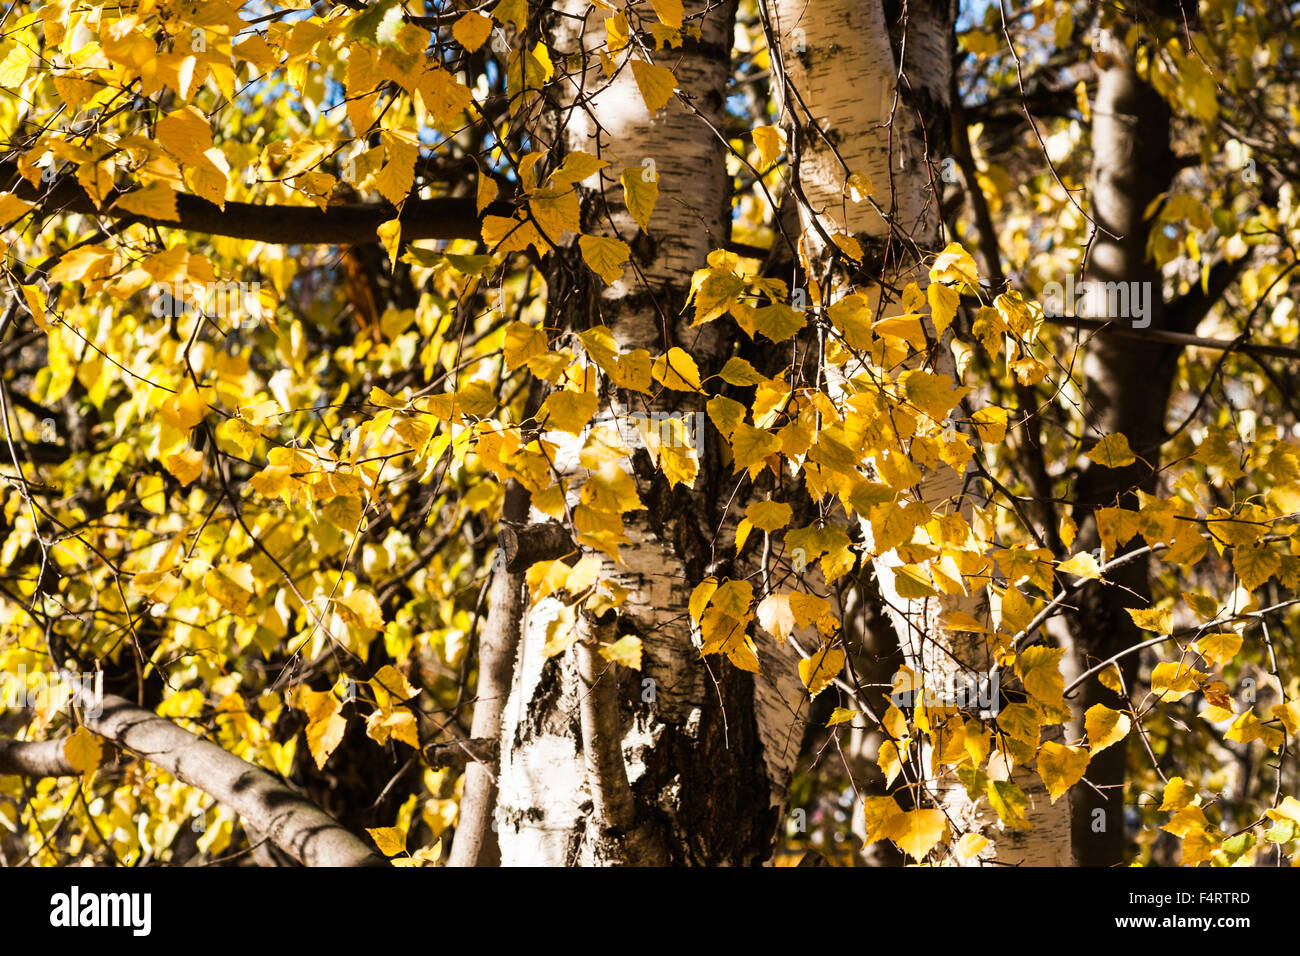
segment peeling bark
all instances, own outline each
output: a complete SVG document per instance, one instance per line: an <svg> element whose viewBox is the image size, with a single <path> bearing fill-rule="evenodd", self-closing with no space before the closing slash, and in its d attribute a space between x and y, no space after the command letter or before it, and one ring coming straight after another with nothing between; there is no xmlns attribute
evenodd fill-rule
<svg viewBox="0 0 1300 956"><path fill-rule="evenodd" d="M622 564L606 559L601 575L628 590L617 612L617 633L638 636L644 646L641 671L610 666L581 646L549 659L542 653L549 632L564 608L552 597L528 609L503 731L498 823L504 864L537 865L640 863L753 865L770 857L801 735L804 694L792 650L761 633L755 634L763 674L742 673L721 657L702 660L687 609L691 589L721 561L712 542L727 542L750 492L724 507L735 481L721 468L716 437L707 439L694 489L670 488L647 462L644 444L632 428L618 429L630 448L643 511L625 514L628 542L620 547ZM631 245L634 267L611 286L602 287L567 249L557 251L549 298L554 324L577 331L594 324L609 325L621 349L645 348L658 355L674 345L688 350L706 376L720 367L731 346L716 324L693 330L681 315L693 271L729 237L728 188L721 142L711 125L721 129L734 5L686 3L686 16L703 30L701 38L673 51L671 66L692 107L675 97L656 117L649 117L628 67L608 79L592 54L573 83L560 90L557 114L541 121L567 150L581 150L611 161L598 190L584 190L585 230L621 237ZM584 3L560 3L547 39L557 55L577 58L604 42L604 14ZM623 168L648 170L651 159L660 190L648 236L641 233L620 199ZM698 412L701 402L677 391L649 410L636 395L607 393L596 420L646 410ZM557 472L576 475L580 439L548 433L559 446ZM631 825L617 797L620 760L631 799ZM648 3L634 6L653 18Z"/></svg>
<svg viewBox="0 0 1300 956"><path fill-rule="evenodd" d="M866 277L877 316L900 314L897 297L885 291L915 281L923 290L928 280L922 257L939 242L939 201L930 144L947 144L954 6L943 1L909 4L906 22L900 21L901 8L875 0L776 0L770 8L788 81L781 97L795 143L797 186L804 230L822 238L809 255L815 270L819 256L825 264L831 245L825 240L837 232L855 236L878 268ZM940 618L956 610L987 620L990 608L980 593L913 600L900 597L894 572L903 561L892 550L873 559L874 571L907 664L930 686L961 675L989 672L994 661L983 637L945 630ZM986 803L972 804L963 787L925 785L928 795L960 830L986 831L993 844L972 863L993 860L1005 864L1059 865L1071 862L1068 798L1051 803L1039 776L1028 768L1003 769L1029 796L1031 831L1008 831ZM918 494L929 509L955 508L968 517L972 508L966 475L942 464L922 477ZM854 204L846 195L845 182L854 173L871 181L879 211L867 202ZM933 349L930 368L958 380L950 349ZM842 383L857 370L826 369L833 384ZM866 520L860 522L869 552L874 535Z"/></svg>

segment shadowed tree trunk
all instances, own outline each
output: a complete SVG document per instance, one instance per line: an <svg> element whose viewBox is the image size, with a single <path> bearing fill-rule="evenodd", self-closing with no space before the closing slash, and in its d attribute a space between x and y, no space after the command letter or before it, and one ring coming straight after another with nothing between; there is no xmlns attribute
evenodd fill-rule
<svg viewBox="0 0 1300 956"><path fill-rule="evenodd" d="M1093 107L1093 165L1090 186L1091 213L1099 230L1083 275L1089 283L1123 283L1133 294L1136 283L1146 283L1150 313L1139 319L1112 308L1109 296L1090 296L1088 315L1123 327L1149 321L1153 331L1169 327L1159 271L1146 253L1149 231L1145 213L1150 203L1169 187L1174 171L1168 104L1137 74L1121 38L1110 34ZM1088 462L1077 479L1073 516L1080 527L1074 548L1088 552L1101 544L1094 510L1107 507L1137 507L1136 489L1154 490L1167 406L1180 351L1176 346L1103 334L1091 338L1083 365L1087 445L1110 433L1123 433L1139 457L1131 466L1110 469ZM1070 661L1081 671L1142 640L1126 608L1146 607L1150 597L1148 560L1141 557L1108 573L1109 585L1091 582L1077 594L1077 613L1068 618L1076 653L1065 658L1067 683L1071 678ZM1086 777L1093 786L1076 786L1073 830L1080 865L1112 865L1122 862L1124 843L1123 806L1126 742L1104 750L1091 761ZM1088 680L1073 701L1072 737L1082 736L1082 713L1097 703L1115 709L1130 706L1096 680ZM1132 688L1139 656L1126 655L1119 664L1125 685ZM1142 547L1140 537L1126 547Z"/></svg>
<svg viewBox="0 0 1300 956"><path fill-rule="evenodd" d="M684 391L662 391L658 400L604 383L595 424L610 427L631 450L636 492L645 508L628 513L620 565L604 555L600 577L627 590L622 605L600 617L546 597L526 611L511 694L503 718L498 827L504 865L625 864L758 864L771 854L801 736L804 698L792 650L755 632L761 674L747 673L718 655L702 660L687 605L693 586L710 574L727 578L734 526L750 497L722 464L716 437L696 430L699 471L693 486L671 488L651 463L643 437L629 422L634 413L690 414L702 410L702 399ZM720 129L732 32L733 4L686 3L686 17L703 32L667 59L691 106L674 97L655 117L649 116L627 64L610 79L594 51L605 43L605 13L582 3L558 3L547 37L556 54L586 65L576 80L555 90L556 103L536 121L535 136L544 144L555 138L558 153L579 150L610 161L598 189L582 188L584 232L624 238L632 248L632 266L606 288L578 261L576 248L558 250L549 278L549 326L562 333L607 325L620 351L685 349L706 377L720 369L732 347L719 323L695 329L681 316L694 270L729 237L728 187ZM660 186L647 236L622 203L619 179L625 169ZM578 501L581 438L550 430L545 437L557 445L555 473L569 482L570 502ZM608 664L596 651L625 635L641 639L641 670ZM548 639L576 634L576 645L553 657L543 653ZM628 13L634 30L641 15L655 17L643 2Z"/></svg>

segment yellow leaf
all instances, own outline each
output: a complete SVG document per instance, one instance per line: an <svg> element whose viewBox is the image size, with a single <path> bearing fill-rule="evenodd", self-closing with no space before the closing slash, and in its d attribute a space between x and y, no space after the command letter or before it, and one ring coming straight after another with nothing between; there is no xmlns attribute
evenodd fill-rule
<svg viewBox="0 0 1300 956"><path fill-rule="evenodd" d="M1025 648L1016 664L1016 669L1021 675L1026 691L1038 701L1050 707L1061 707L1064 689L1064 677L1060 670L1060 661L1064 654L1064 649L1039 646Z"/></svg>
<svg viewBox="0 0 1300 956"><path fill-rule="evenodd" d="M164 467L183 485L190 485L203 471L203 454L194 448L187 448L181 451L168 454L163 460Z"/></svg>
<svg viewBox="0 0 1300 956"><path fill-rule="evenodd" d="M555 186L565 186L583 182L610 164L606 161L596 158L584 152L575 151L567 154L561 164L548 178L548 182Z"/></svg>
<svg viewBox="0 0 1300 956"><path fill-rule="evenodd" d="M826 725L828 727L847 722L852 720L859 715L858 711L847 708L839 707L835 707Z"/></svg>
<svg viewBox="0 0 1300 956"><path fill-rule="evenodd" d="M1282 723L1287 734L1294 737L1300 734L1300 701L1293 700L1288 702L1273 705L1270 710L1271 717L1278 720Z"/></svg>
<svg viewBox="0 0 1300 956"><path fill-rule="evenodd" d="M418 692L409 682L406 677L391 664L386 664L368 681L377 692L382 690L385 694L399 702L409 701L416 697Z"/></svg>
<svg viewBox="0 0 1300 956"><path fill-rule="evenodd" d="M166 509L166 497L164 481L160 475L151 474L140 477L136 483L136 493L141 505L147 510L155 514L162 515Z"/></svg>
<svg viewBox="0 0 1300 956"><path fill-rule="evenodd" d="M831 237L836 246L847 256L855 262L862 262L864 258L864 252L859 242L853 237L847 234L836 232Z"/></svg>
<svg viewBox="0 0 1300 956"><path fill-rule="evenodd" d="M666 353L655 359L651 371L654 380L673 390L701 392L702 388L698 367L693 357L680 347L673 347Z"/></svg>
<svg viewBox="0 0 1300 956"><path fill-rule="evenodd" d="M621 277L630 254L630 247L620 239L585 235L581 235L579 239L580 250L584 260L591 269L602 277L607 284L613 284Z"/></svg>
<svg viewBox="0 0 1300 956"><path fill-rule="evenodd" d="M676 78L670 69L635 58L631 64L634 77L643 99L651 115L656 114L672 97L676 84Z"/></svg>
<svg viewBox="0 0 1300 956"><path fill-rule="evenodd" d="M452 29L453 38L467 51L473 52L479 49L489 36L492 28L492 19L477 12L471 11L458 18Z"/></svg>
<svg viewBox="0 0 1300 956"><path fill-rule="evenodd" d="M853 203L858 204L870 197L875 192L871 180L859 173L852 173L846 178L845 191Z"/></svg>
<svg viewBox="0 0 1300 956"><path fill-rule="evenodd" d="M46 294L39 286L32 284L20 286L26 303L35 323L40 330L47 331L49 327L46 317Z"/></svg>
<svg viewBox="0 0 1300 956"><path fill-rule="evenodd" d="M748 616L736 617L720 607L710 607L703 614L701 620L702 654L725 653L734 666L751 673L760 673L760 668L754 643L747 633Z"/></svg>
<svg viewBox="0 0 1300 956"><path fill-rule="evenodd" d="M688 607L691 618L698 623L705 609L708 605L713 595L718 590L718 580L713 577L708 577L694 588L688 603Z"/></svg>
<svg viewBox="0 0 1300 956"><path fill-rule="evenodd" d="M1123 740L1132 728L1130 718L1124 713L1110 709L1098 703L1089 708L1085 714L1085 725L1090 752L1094 756L1099 752Z"/></svg>
<svg viewBox="0 0 1300 956"><path fill-rule="evenodd" d="M853 293L834 303L828 308L828 314L832 324L842 335L850 348L858 350L868 350L872 343L872 311L868 297L860 293Z"/></svg>
<svg viewBox="0 0 1300 956"><path fill-rule="evenodd" d="M25 36L19 40L0 64L0 86L7 90L16 90L22 85L29 67L37 59L37 55L32 48L28 46L29 40Z"/></svg>
<svg viewBox="0 0 1300 956"><path fill-rule="evenodd" d="M1197 678L1206 676L1183 662L1159 662L1152 670L1150 687L1152 692L1165 702L1176 701L1197 690L1198 686Z"/></svg>
<svg viewBox="0 0 1300 956"><path fill-rule="evenodd" d="M99 766L102 759L102 745L99 739L84 727L80 727L63 741L63 753L65 758L75 771L84 774L93 773Z"/></svg>
<svg viewBox="0 0 1300 956"><path fill-rule="evenodd" d="M1241 586L1249 591L1254 591L1281 569L1281 559L1278 553L1266 545L1237 546L1234 550L1232 565L1240 579Z"/></svg>
<svg viewBox="0 0 1300 956"><path fill-rule="evenodd" d="M957 857L964 860L976 858L989 844L989 840L978 833L971 832L963 835L957 844L954 850Z"/></svg>
<svg viewBox="0 0 1300 956"><path fill-rule="evenodd" d="M176 192L164 182L155 182L141 189L125 194L114 203L114 208L148 219L174 222L179 220L176 201Z"/></svg>
<svg viewBox="0 0 1300 956"><path fill-rule="evenodd" d="M580 229L580 206L577 193L573 188L556 189L548 188L535 191L529 198L529 210L546 237L553 242L558 242L565 233L578 233Z"/></svg>
<svg viewBox="0 0 1300 956"><path fill-rule="evenodd" d="M888 336L904 340L918 352L923 351L927 348L925 331L918 314L910 313L881 319L872 326L874 333L883 336Z"/></svg>
<svg viewBox="0 0 1300 956"><path fill-rule="evenodd" d="M743 469L751 469L751 473L762 466L765 459L779 451L781 446L780 439L774 434L764 429L760 429L744 423L738 424L730 439L734 460L733 471L737 472Z"/></svg>
<svg viewBox="0 0 1300 956"><path fill-rule="evenodd" d="M607 51L603 53L602 57L607 75L612 77L614 72L612 56L621 51L628 43L630 36L629 26L626 15L621 11L605 19L606 43Z"/></svg>
<svg viewBox="0 0 1300 956"><path fill-rule="evenodd" d="M972 257L960 244L955 242L949 244L937 257L930 270L930 279L935 282L964 283L971 285L978 285L978 270Z"/></svg>
<svg viewBox="0 0 1300 956"><path fill-rule="evenodd" d="M506 368L511 371L525 364L529 359L547 354L549 348L546 335L542 330L522 322L513 322L505 328L504 353Z"/></svg>
<svg viewBox="0 0 1300 956"><path fill-rule="evenodd" d="M1048 741L1043 744L1038 756L1037 766L1039 775L1047 786L1050 798L1053 803L1071 787L1081 779L1089 763L1089 752L1083 747L1061 745L1052 741Z"/></svg>
<svg viewBox="0 0 1300 956"><path fill-rule="evenodd" d="M180 431L188 431L199 424L206 414L208 407L199 394L192 386L187 386L184 390L173 394L165 400L160 408L160 417L170 426Z"/></svg>
<svg viewBox="0 0 1300 956"><path fill-rule="evenodd" d="M990 804L1004 824L1014 830L1027 830L1032 828L1027 818L1028 798L1020 787L1010 781L999 781L989 780L986 791ZM1037 737L1036 726L1032 736Z"/></svg>
<svg viewBox="0 0 1300 956"><path fill-rule="evenodd" d="M234 613L243 616L256 589L250 565L242 562L220 568L212 568L205 574L204 585L206 592L218 602L221 606Z"/></svg>
<svg viewBox="0 0 1300 956"><path fill-rule="evenodd" d="M1300 800L1291 795L1284 797L1277 807L1264 811L1270 819L1277 821L1290 821L1300 826Z"/></svg>
<svg viewBox="0 0 1300 956"><path fill-rule="evenodd" d="M1099 579L1101 575L1099 565L1090 552L1080 552L1058 565L1058 570L1088 579Z"/></svg>
<svg viewBox="0 0 1300 956"><path fill-rule="evenodd" d="M1129 445L1128 439L1121 433L1114 433L1105 437L1096 445L1085 453L1086 457L1106 468L1118 468L1126 466L1135 462L1136 458Z"/></svg>
<svg viewBox="0 0 1300 956"><path fill-rule="evenodd" d="M756 610L757 619L760 625L771 634L783 642L794 631L796 624L788 593L768 594L759 604Z"/></svg>
<svg viewBox="0 0 1300 956"><path fill-rule="evenodd" d="M863 840L866 845L888 837L893 820L903 813L892 796L866 796L863 801L866 826Z"/></svg>
<svg viewBox="0 0 1300 956"><path fill-rule="evenodd" d="M931 283L927 288L927 298L930 305L932 318L938 335L942 335L949 326L955 317L960 299L959 292L945 285L938 283Z"/></svg>
<svg viewBox="0 0 1300 956"><path fill-rule="evenodd" d="M624 636L612 644L602 646L599 650L600 655L606 660L636 670L641 670L642 650L642 644L641 639L633 636Z"/></svg>
<svg viewBox="0 0 1300 956"><path fill-rule="evenodd" d="M888 831L889 838L911 857L919 861L927 855L937 844L943 840L948 831L947 819L943 811L938 809L921 809L901 813L889 822Z"/></svg>
<svg viewBox="0 0 1300 956"><path fill-rule="evenodd" d="M752 131L752 137L759 152L763 168L771 166L784 151L786 142L786 134L781 128L773 126L759 126Z"/></svg>
<svg viewBox="0 0 1300 956"><path fill-rule="evenodd" d="M504 26L508 22L514 24L521 33L527 24L528 5L527 0L501 0L492 11L495 19Z"/></svg>
<svg viewBox="0 0 1300 956"><path fill-rule="evenodd" d="M329 757L341 742L346 729L346 721L338 712L340 705L333 700L335 711L309 723L306 729L308 746L318 768L322 769Z"/></svg>
<svg viewBox="0 0 1300 956"><path fill-rule="evenodd" d="M365 589L358 589L336 601L336 608L340 617L347 623L373 630L384 630L384 622L381 609L373 592Z"/></svg>
<svg viewBox="0 0 1300 956"><path fill-rule="evenodd" d="M914 565L900 565L894 569L895 576L894 583L900 597L906 600L917 600L933 596L937 593L925 572Z"/></svg>
<svg viewBox="0 0 1300 956"><path fill-rule="evenodd" d="M548 395L538 415L546 422L548 427L573 434L579 434L595 414L599 405L599 399L594 393L563 390Z"/></svg>
<svg viewBox="0 0 1300 956"><path fill-rule="evenodd" d="M1169 634L1172 629L1172 615L1170 607L1154 607L1145 609L1126 609L1133 622L1140 628L1162 634Z"/></svg>
<svg viewBox="0 0 1300 956"><path fill-rule="evenodd" d="M768 381L747 360L737 357L729 358L719 374L723 381L736 386L756 385Z"/></svg>
<svg viewBox="0 0 1300 956"><path fill-rule="evenodd" d="M416 133L411 130L395 129L382 131L381 138L385 151L386 162L376 175L375 184L380 193L392 204L400 207L410 193L414 179L414 167L420 150Z"/></svg>
<svg viewBox="0 0 1300 956"><path fill-rule="evenodd" d="M406 834L400 827L383 827L381 828L367 828L367 832L374 841L381 853L388 857L393 857L405 852L406 844Z"/></svg>
<svg viewBox="0 0 1300 956"><path fill-rule="evenodd" d="M1180 776L1170 778L1164 789L1162 803L1158 810L1165 811L1178 811L1189 805L1196 792L1195 788L1189 784Z"/></svg>
<svg viewBox="0 0 1300 956"><path fill-rule="evenodd" d="M827 646L815 653L811 657L802 659L799 663L799 671L800 677L809 692L810 698L814 698L832 682L844 666L845 656L838 648Z"/></svg>
<svg viewBox="0 0 1300 956"><path fill-rule="evenodd" d="M625 205L643 232L648 232L648 225L655 206L659 190L657 175L652 171L652 167L636 166L624 169L620 179L624 192Z"/></svg>
<svg viewBox="0 0 1300 956"><path fill-rule="evenodd" d="M756 528L768 532L775 531L787 525L792 517L792 507L784 502L766 501L751 503L746 510L746 516Z"/></svg>
<svg viewBox="0 0 1300 956"><path fill-rule="evenodd" d="M1225 739L1245 744L1264 736L1263 725L1258 719L1253 710L1246 710L1236 717L1229 728L1224 734Z"/></svg>
<svg viewBox="0 0 1300 956"><path fill-rule="evenodd" d="M683 25L683 5L682 0L651 0L652 6L660 21L666 26L679 31Z"/></svg>
<svg viewBox="0 0 1300 956"><path fill-rule="evenodd" d="M32 208L34 204L18 197L10 192L2 192L0 196L0 226L5 226L25 215Z"/></svg>
<svg viewBox="0 0 1300 956"><path fill-rule="evenodd" d="M966 386L958 389L950 376L920 369L905 371L898 379L903 386L908 402L936 421L942 421L950 410L960 401L969 390Z"/></svg>
<svg viewBox="0 0 1300 956"><path fill-rule="evenodd" d="M971 419L977 434L982 442L990 444L998 444L1004 440L1007 429L1008 413L1006 409L994 406L986 406L973 414Z"/></svg>
<svg viewBox="0 0 1300 956"><path fill-rule="evenodd" d="M775 303L752 311L752 319L756 330L775 343L781 343L792 337L807 324L803 314L783 303Z"/></svg>
<svg viewBox="0 0 1300 956"><path fill-rule="evenodd" d="M213 145L213 138L207 118L194 106L187 106L167 115L156 123L155 132L158 142L171 154L184 165L194 165L201 162L205 154Z"/></svg>
<svg viewBox="0 0 1300 956"><path fill-rule="evenodd" d="M499 190L497 183L480 167L476 184L476 212L481 214L497 197Z"/></svg>
<svg viewBox="0 0 1300 956"><path fill-rule="evenodd" d="M1195 649L1212 664L1225 664L1234 658L1242 646L1243 640L1240 635L1229 632L1211 634L1198 639L1194 645Z"/></svg>
<svg viewBox="0 0 1300 956"><path fill-rule="evenodd" d="M349 534L357 532L364 509L364 504L359 496L351 495L340 495L326 502L321 509L322 516L335 527Z"/></svg>
<svg viewBox="0 0 1300 956"><path fill-rule="evenodd" d="M695 272L692 277L691 296L695 308L694 326L714 320L731 308L751 338L754 330L753 316L757 310L747 306L738 306L737 301L744 288L744 281L735 271L739 261L731 254L715 251L708 256L709 265Z"/></svg>

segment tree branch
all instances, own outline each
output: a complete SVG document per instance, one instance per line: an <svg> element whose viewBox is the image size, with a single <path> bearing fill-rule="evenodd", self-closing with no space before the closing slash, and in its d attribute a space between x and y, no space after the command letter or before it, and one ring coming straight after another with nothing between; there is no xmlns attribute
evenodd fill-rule
<svg viewBox="0 0 1300 956"><path fill-rule="evenodd" d="M0 775L17 775L33 777L49 777L72 776L77 774L64 755L63 740L28 742L0 739Z"/></svg>
<svg viewBox="0 0 1300 956"><path fill-rule="evenodd" d="M537 561L557 559L573 553L578 548L567 528L556 522L543 522L535 524L515 526L504 524L499 535L499 543L504 557L506 569L511 572L522 572Z"/></svg>
<svg viewBox="0 0 1300 956"><path fill-rule="evenodd" d="M140 222L159 227L276 244L312 244L345 245L377 242L377 226L397 215L396 208L386 202L349 204L327 207L254 204L230 201L222 209L200 197L185 193L176 193L177 221L136 217ZM442 197L431 199L408 198L400 214L402 240L479 238L481 218L471 198ZM78 182L70 176L61 177L45 189L37 189L27 179L18 177L12 163L0 164L0 183L23 199L38 204L33 213L37 218L68 213L99 214L115 220L134 215L118 208L99 209ZM498 201L485 208L484 214L510 216L514 208L508 203Z"/></svg>
<svg viewBox="0 0 1300 956"><path fill-rule="evenodd" d="M1164 342L1187 347L1195 347L1223 351L1234 351L1254 355L1264 355L1295 359L1300 358L1300 348L1216 339L1157 329L1136 329L1126 328L1110 320L1075 317L1063 317L1045 316L1044 321L1050 324L1093 329L1101 333L1139 340Z"/></svg>
<svg viewBox="0 0 1300 956"><path fill-rule="evenodd" d="M494 564L487 616L478 642L479 669L471 733L476 738L488 738L499 747L491 754L491 761L467 765L459 813L448 864L457 867L490 866L500 862L500 849L491 825L498 798L497 773L502 716L511 686L525 606L523 571ZM506 485L502 530L497 537L502 540L509 522L526 520L529 506L529 494L516 480L509 480Z"/></svg>
<svg viewBox="0 0 1300 956"><path fill-rule="evenodd" d="M349 831L313 803L300 796L268 772L187 731L170 721L114 695L104 695L102 702L89 697L87 691L75 689L80 702L89 706L84 718L85 727L114 744L162 768L180 780L202 790L240 815L251 829L260 832L304 866L381 866L386 864L365 841ZM34 743L0 741L0 772L36 776L68 776L77 774L63 755L63 740Z"/></svg>

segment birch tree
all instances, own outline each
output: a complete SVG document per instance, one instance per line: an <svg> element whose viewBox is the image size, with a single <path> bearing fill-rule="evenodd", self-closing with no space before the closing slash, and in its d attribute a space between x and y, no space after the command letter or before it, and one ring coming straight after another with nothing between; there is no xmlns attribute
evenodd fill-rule
<svg viewBox="0 0 1300 956"><path fill-rule="evenodd" d="M1292 740L1300 728L1294 660L1300 465L1294 386L1295 155L1290 10L1263 3L982 3L880 0L419 3L379 0L289 6L63 2L12 5L0 30L0 422L0 861L15 865L253 862L268 865L737 865L899 862L948 865L1279 864L1292 860L1300 828Z"/></svg>

